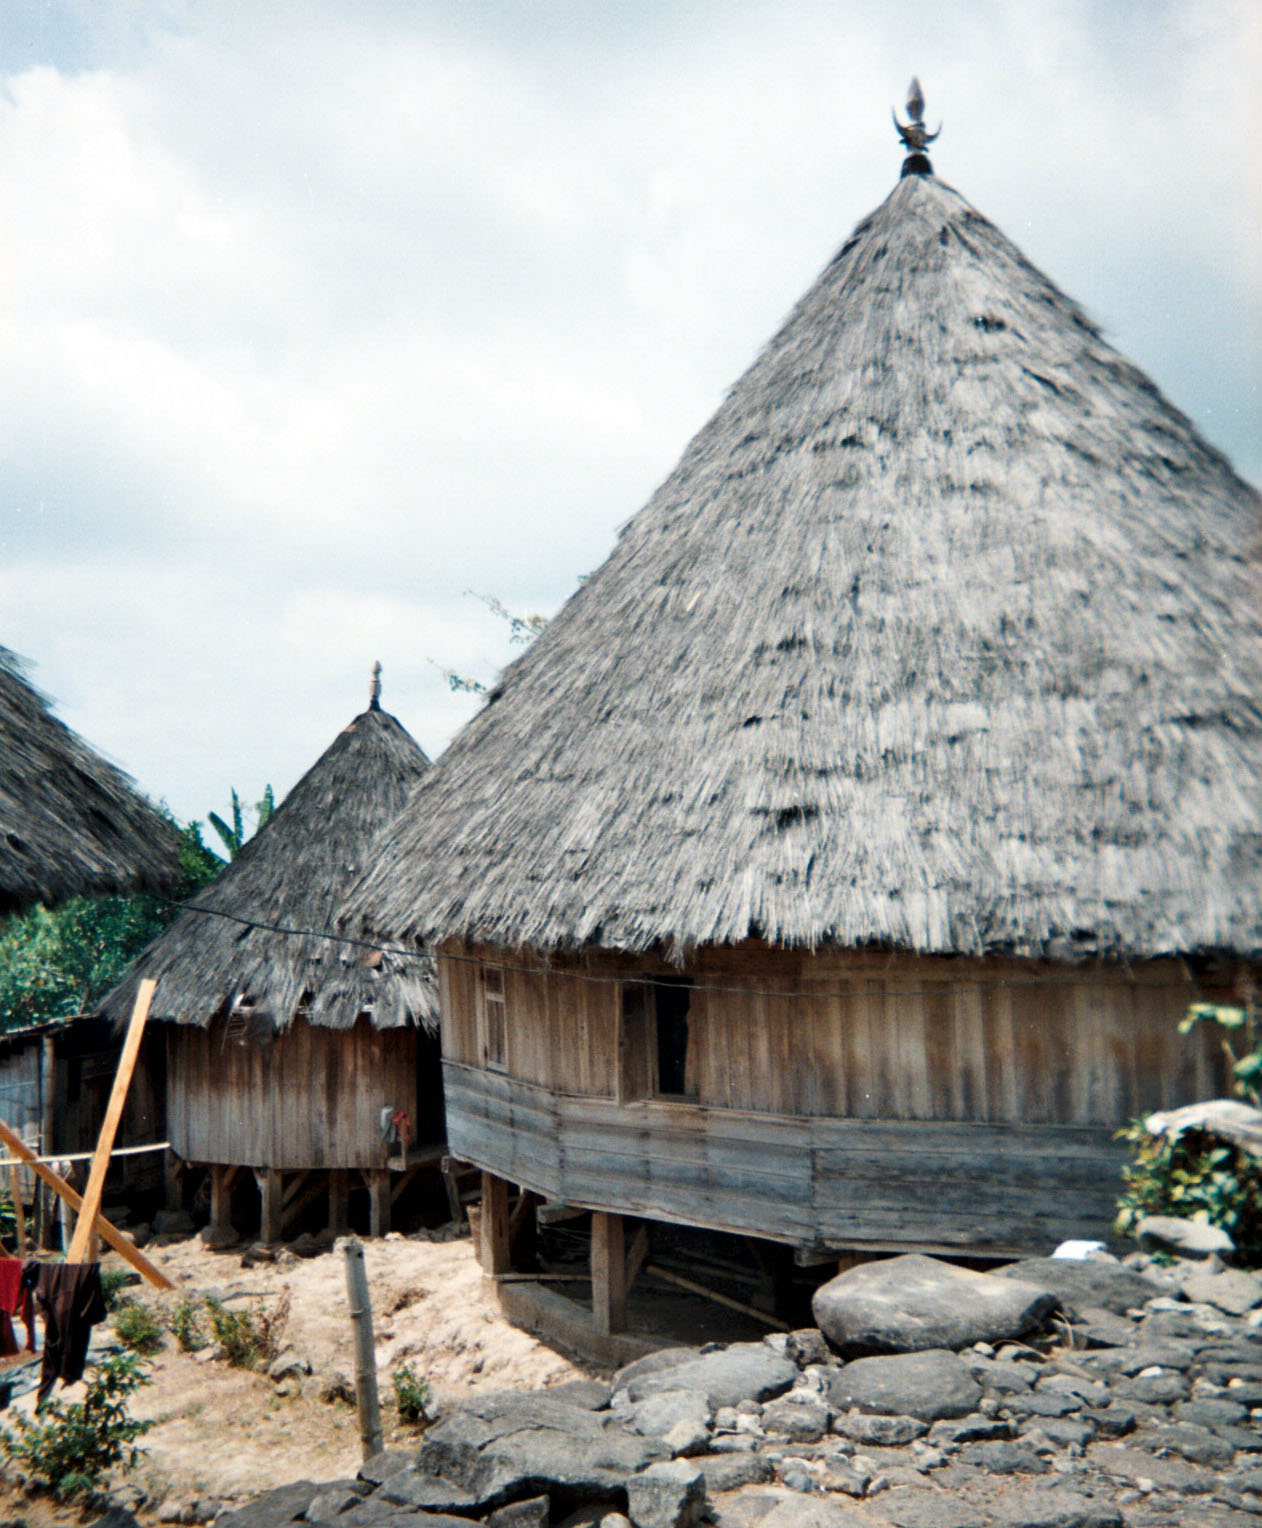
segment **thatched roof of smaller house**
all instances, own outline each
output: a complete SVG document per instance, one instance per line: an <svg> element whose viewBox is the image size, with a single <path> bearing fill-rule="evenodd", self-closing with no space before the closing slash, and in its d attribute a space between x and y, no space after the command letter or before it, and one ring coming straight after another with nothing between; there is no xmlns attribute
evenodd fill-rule
<svg viewBox="0 0 1262 1528"><path fill-rule="evenodd" d="M320 936L334 927L348 891L364 874L376 833L396 815L430 762L398 720L379 708L375 683L372 706L350 723L290 792L271 820L136 960L127 977L103 1000L102 1011L118 1020L129 1014L140 978L157 979L152 1016L203 1028L220 1016L236 1014L265 1029L284 1030L298 1016L318 1026L348 1030L365 1014L378 1029L437 1024L433 963L424 954L404 957Z"/></svg>
<svg viewBox="0 0 1262 1528"><path fill-rule="evenodd" d="M86 742L51 714L48 700L26 681L19 658L0 646L0 914L28 902L54 903L73 895L171 889L179 882L178 833L174 826L140 794L128 776L93 751Z"/></svg>
<svg viewBox="0 0 1262 1528"><path fill-rule="evenodd" d="M928 954L1137 957L1262 949L1262 613L1259 592L1262 501L1188 421L1019 250L916 154L887 201L859 225L598 568L500 681L418 790L350 911L380 936L561 949L675 950L754 939L796 948L879 946Z"/></svg>

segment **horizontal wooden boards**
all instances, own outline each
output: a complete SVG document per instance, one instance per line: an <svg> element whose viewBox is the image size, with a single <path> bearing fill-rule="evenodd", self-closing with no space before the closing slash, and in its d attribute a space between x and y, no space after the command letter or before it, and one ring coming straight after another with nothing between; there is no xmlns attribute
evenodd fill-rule
<svg viewBox="0 0 1262 1528"><path fill-rule="evenodd" d="M443 1064L451 1154L562 1202L809 1244L936 1244L981 1250L1044 1251L1061 1239L1108 1234L1126 1154L1107 1129L1087 1126L787 1117L659 1100L630 1104L557 1091L449 1061Z"/></svg>

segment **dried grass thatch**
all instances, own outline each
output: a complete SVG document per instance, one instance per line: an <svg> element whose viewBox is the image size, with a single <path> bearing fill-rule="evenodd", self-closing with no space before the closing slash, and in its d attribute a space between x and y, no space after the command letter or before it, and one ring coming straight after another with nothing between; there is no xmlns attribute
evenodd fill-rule
<svg viewBox="0 0 1262 1528"><path fill-rule="evenodd" d="M953 189L914 173L855 231L597 570L502 680L417 793L352 908L383 937L465 937L505 946L675 948L756 937L791 947L885 945L920 952L1135 955L1262 948L1262 619L1259 496L1066 297Z"/></svg>
<svg viewBox="0 0 1262 1528"><path fill-rule="evenodd" d="M54 903L72 895L172 889L179 881L178 834L174 826L143 798L126 775L99 756L78 736L50 713L47 701L26 681L16 656L0 646L0 914L28 902Z"/></svg>
<svg viewBox="0 0 1262 1528"><path fill-rule="evenodd" d="M319 931L333 928L348 890L364 873L375 833L396 815L430 762L399 721L376 706L355 718L293 789L274 815L212 884L140 955L128 975L104 1000L101 1011L118 1020L129 1014L140 977L157 979L153 1017L202 1027L224 1014L236 1014L271 1031L284 1030L297 1015L318 1026L348 1029L365 1013L375 1027L436 1026L437 1011L432 964L427 956L399 957L319 937L274 932L275 927Z"/></svg>

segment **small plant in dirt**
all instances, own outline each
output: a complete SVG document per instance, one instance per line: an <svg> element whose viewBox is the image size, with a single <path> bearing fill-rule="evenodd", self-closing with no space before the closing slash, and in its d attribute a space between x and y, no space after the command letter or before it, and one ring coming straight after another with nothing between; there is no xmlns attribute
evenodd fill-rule
<svg viewBox="0 0 1262 1528"><path fill-rule="evenodd" d="M137 1353L147 1356L157 1352L163 1347L164 1335L163 1325L157 1316L145 1306L131 1300L118 1300L113 1306L112 1321L115 1332L122 1342Z"/></svg>
<svg viewBox="0 0 1262 1528"><path fill-rule="evenodd" d="M135 1442L154 1424L132 1418L127 1412L127 1399L150 1379L134 1352L116 1354L104 1363L89 1366L84 1399L68 1404L51 1399L33 1419L14 1412L13 1427L0 1427L0 1450L25 1473L30 1486L50 1491L62 1501L91 1497L114 1467L134 1468L142 1451Z"/></svg>
<svg viewBox="0 0 1262 1528"><path fill-rule="evenodd" d="M1119 1232L1134 1235L1140 1220L1149 1215L1171 1215L1217 1226L1232 1237L1240 1260L1250 1266L1262 1265L1262 1180L1255 1161L1242 1151L1203 1131L1187 1130L1174 1137L1152 1135L1141 1118L1117 1134L1133 1148L1135 1163L1123 1169L1124 1185L1116 1224Z"/></svg>
<svg viewBox="0 0 1262 1528"><path fill-rule="evenodd" d="M176 1305L170 1317L170 1328L180 1349L185 1352L194 1352L205 1346L207 1339L200 1317L197 1303L185 1294Z"/></svg>
<svg viewBox="0 0 1262 1528"><path fill-rule="evenodd" d="M100 1281L102 1293L107 1309L114 1311L122 1299L121 1291L134 1282L134 1277L127 1269L113 1268L101 1268Z"/></svg>
<svg viewBox="0 0 1262 1528"><path fill-rule="evenodd" d="M271 1311L231 1311L215 1297L207 1296L205 1302L215 1339L222 1347L229 1363L234 1366L251 1369L265 1368L276 1356L279 1349L279 1333L288 1314L288 1301L284 1300Z"/></svg>
<svg viewBox="0 0 1262 1528"><path fill-rule="evenodd" d="M393 1369L392 1378L397 1414L401 1422L410 1425L416 1425L430 1420L429 1407L431 1396L430 1386L424 1378L417 1376L407 1363Z"/></svg>

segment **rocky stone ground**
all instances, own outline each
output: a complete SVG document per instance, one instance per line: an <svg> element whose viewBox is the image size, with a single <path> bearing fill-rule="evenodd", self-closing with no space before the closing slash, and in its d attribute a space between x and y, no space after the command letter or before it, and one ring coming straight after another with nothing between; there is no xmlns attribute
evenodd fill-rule
<svg viewBox="0 0 1262 1528"><path fill-rule="evenodd" d="M285 1486L217 1519L217 1528L469 1528L471 1521L493 1528L684 1528L704 1521L721 1528L1157 1528L1159 1524L1230 1528L1262 1522L1262 1279L1211 1264L1178 1262L1166 1270L1138 1257L1129 1262L1041 1259L1004 1269L1041 1324L1022 1338L925 1347L939 1329L973 1333L977 1311L1013 1309L994 1277L946 1273L935 1327L932 1259L919 1259L905 1351L847 1358L816 1328L742 1344L655 1352L605 1381L581 1380L540 1392L506 1390L478 1397L438 1419L416 1451L387 1451L350 1479ZM871 1329L872 1277L855 1269L851 1330ZM898 1346L897 1312L881 1314L882 1347ZM897 1284L897 1259L879 1265L882 1278Z"/></svg>

